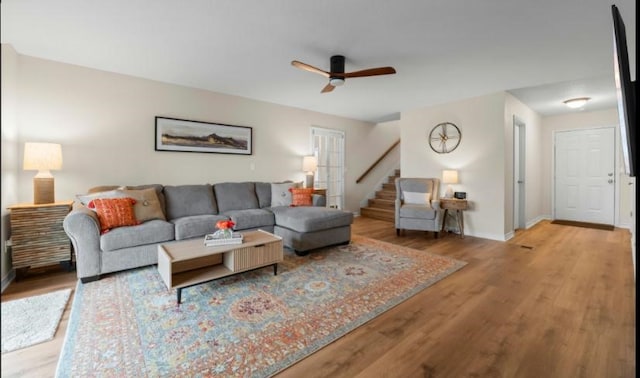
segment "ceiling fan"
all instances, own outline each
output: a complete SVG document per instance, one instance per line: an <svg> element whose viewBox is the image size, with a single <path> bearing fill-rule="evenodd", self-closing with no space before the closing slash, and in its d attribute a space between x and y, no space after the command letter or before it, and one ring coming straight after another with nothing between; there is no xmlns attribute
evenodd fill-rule
<svg viewBox="0 0 640 378"><path fill-rule="evenodd" d="M328 78L330 82L322 89L321 93L331 92L336 86L340 86L344 84L346 78L351 78L373 76L395 74L396 70L392 67L381 67L368 69L352 72L345 72L344 68L345 64L345 57L341 55L335 55L330 58L330 72L325 71L305 63L295 60L291 62L293 66L307 71L319 74Z"/></svg>

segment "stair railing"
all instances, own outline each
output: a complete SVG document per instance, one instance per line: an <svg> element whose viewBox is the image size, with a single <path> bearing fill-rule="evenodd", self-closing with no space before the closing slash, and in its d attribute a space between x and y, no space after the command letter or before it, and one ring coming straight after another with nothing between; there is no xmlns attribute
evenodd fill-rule
<svg viewBox="0 0 640 378"><path fill-rule="evenodd" d="M399 139L390 147L372 164L356 181L356 183L360 183L381 161L397 146L400 144L400 139Z"/></svg>

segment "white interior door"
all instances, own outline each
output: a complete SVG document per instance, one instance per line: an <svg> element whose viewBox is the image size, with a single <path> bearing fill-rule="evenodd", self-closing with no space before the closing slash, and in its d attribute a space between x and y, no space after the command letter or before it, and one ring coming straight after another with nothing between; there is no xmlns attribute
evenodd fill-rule
<svg viewBox="0 0 640 378"><path fill-rule="evenodd" d="M566 131L555 133L555 218L557 219L614 225L615 183L615 128L600 128L598 129Z"/></svg>
<svg viewBox="0 0 640 378"><path fill-rule="evenodd" d="M311 139L312 149L317 158L318 162L315 178L315 188L327 189L327 207L343 209L344 205L344 187L345 159L345 133L342 131L313 127L311 130Z"/></svg>

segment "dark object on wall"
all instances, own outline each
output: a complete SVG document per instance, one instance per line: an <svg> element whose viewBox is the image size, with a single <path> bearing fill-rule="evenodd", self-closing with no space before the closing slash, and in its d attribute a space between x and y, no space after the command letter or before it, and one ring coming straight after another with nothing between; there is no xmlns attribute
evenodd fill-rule
<svg viewBox="0 0 640 378"><path fill-rule="evenodd" d="M194 121L161 117L155 117L155 151L172 151L218 153L252 155L252 127L237 126L215 123Z"/></svg>
<svg viewBox="0 0 640 378"><path fill-rule="evenodd" d="M616 86L621 142L625 171L629 176L634 177L636 168L637 160L636 142L637 140L637 107L636 103L637 89L636 81L631 81L625 26L617 7L612 4L612 9L614 32L614 74Z"/></svg>
<svg viewBox="0 0 640 378"><path fill-rule="evenodd" d="M466 192L454 192L454 198L459 199L466 199Z"/></svg>

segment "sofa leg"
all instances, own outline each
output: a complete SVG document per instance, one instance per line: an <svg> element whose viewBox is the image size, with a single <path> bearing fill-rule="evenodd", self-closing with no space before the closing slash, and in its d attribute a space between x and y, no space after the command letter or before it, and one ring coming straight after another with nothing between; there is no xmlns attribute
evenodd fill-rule
<svg viewBox="0 0 640 378"><path fill-rule="evenodd" d="M97 276L83 277L80 279L83 284L84 284L95 281L100 280L100 275L95 275Z"/></svg>
<svg viewBox="0 0 640 378"><path fill-rule="evenodd" d="M294 251L297 256L302 256L300 257L307 256L309 253L309 251L302 251L294 250Z"/></svg>

